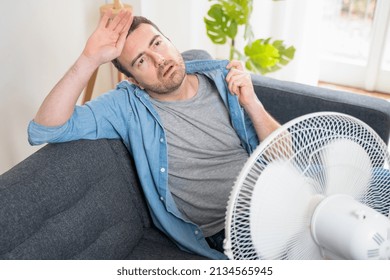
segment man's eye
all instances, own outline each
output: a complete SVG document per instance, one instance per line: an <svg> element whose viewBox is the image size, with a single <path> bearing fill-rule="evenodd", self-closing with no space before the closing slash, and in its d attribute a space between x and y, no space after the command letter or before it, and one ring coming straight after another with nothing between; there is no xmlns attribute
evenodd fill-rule
<svg viewBox="0 0 390 280"><path fill-rule="evenodd" d="M138 64L141 65L144 63L144 59L142 58L140 58Z"/></svg>
<svg viewBox="0 0 390 280"><path fill-rule="evenodd" d="M159 46L161 43L161 41L156 41L155 44L155 46Z"/></svg>

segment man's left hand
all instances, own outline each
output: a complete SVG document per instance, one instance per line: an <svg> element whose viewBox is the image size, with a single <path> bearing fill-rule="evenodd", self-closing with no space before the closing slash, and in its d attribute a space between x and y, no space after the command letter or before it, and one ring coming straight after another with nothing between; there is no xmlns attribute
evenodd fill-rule
<svg viewBox="0 0 390 280"><path fill-rule="evenodd" d="M228 87L231 93L238 96L238 99L242 107L246 107L252 104L258 100L254 90L250 74L244 70L242 62L237 60L233 60L225 67L230 70L226 77L226 80L228 84Z"/></svg>

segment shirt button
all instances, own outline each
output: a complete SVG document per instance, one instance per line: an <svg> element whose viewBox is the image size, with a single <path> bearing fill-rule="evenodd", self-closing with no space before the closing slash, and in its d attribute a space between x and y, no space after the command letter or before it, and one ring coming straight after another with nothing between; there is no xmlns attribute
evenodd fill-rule
<svg viewBox="0 0 390 280"><path fill-rule="evenodd" d="M163 201L164 201L164 199L161 195L160 200Z"/></svg>
<svg viewBox="0 0 390 280"><path fill-rule="evenodd" d="M165 171L165 168L161 168L160 171L162 173L166 172Z"/></svg>
<svg viewBox="0 0 390 280"><path fill-rule="evenodd" d="M195 230L194 234L195 232L195 235L198 235L199 231L197 230Z"/></svg>
<svg viewBox="0 0 390 280"><path fill-rule="evenodd" d="M164 142L164 138L160 138L160 142L163 143Z"/></svg>

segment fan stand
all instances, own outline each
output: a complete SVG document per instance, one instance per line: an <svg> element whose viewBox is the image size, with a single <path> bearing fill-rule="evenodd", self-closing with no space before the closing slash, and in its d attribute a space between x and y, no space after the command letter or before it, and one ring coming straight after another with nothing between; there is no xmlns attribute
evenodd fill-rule
<svg viewBox="0 0 390 280"><path fill-rule="evenodd" d="M119 12L123 10L127 10L132 11L133 9L131 5L124 4L119 0L114 0L114 3L101 6L100 9L100 16L101 16L107 11L111 9L113 17L115 17ZM98 67L94 72L89 80L83 96L82 103L83 104L91 100L95 83L97 78L99 67ZM117 78L118 82L119 82L124 79L124 75L121 72L117 71Z"/></svg>

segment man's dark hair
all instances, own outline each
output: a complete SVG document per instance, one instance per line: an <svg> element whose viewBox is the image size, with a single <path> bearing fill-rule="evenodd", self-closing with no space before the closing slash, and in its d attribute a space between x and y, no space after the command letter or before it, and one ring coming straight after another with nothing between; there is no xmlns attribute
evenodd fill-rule
<svg viewBox="0 0 390 280"><path fill-rule="evenodd" d="M133 19L133 21L130 27L126 37L127 38L134 30L138 28L140 24L148 24L152 26L158 31L162 34L162 33L159 29L153 22L146 18L141 16L134 16ZM118 58L117 58L113 60L112 61L113 65L122 73L128 77L133 77L131 73L120 63Z"/></svg>

